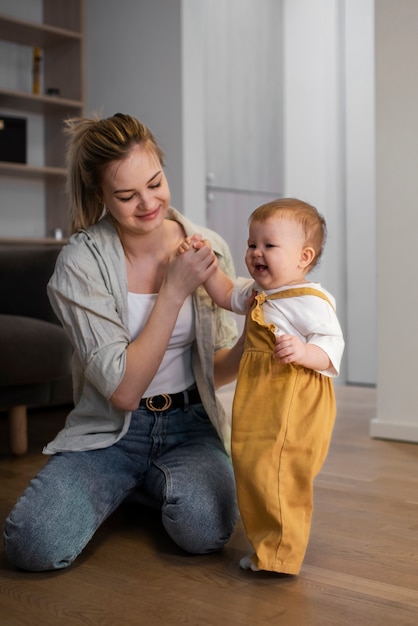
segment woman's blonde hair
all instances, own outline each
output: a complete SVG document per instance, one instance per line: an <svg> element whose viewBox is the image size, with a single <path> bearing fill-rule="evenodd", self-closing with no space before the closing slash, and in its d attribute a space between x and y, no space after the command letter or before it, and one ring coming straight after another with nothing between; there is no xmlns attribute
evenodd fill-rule
<svg viewBox="0 0 418 626"><path fill-rule="evenodd" d="M327 228L325 219L317 210L314 206L295 198L280 198L260 206L252 212L249 218L249 225L254 221L263 222L272 217L292 219L302 225L305 235L305 246L313 247L315 254L314 259L308 268L309 272L317 266L322 255L325 246L327 235Z"/></svg>
<svg viewBox="0 0 418 626"><path fill-rule="evenodd" d="M104 208L101 196L102 169L110 162L124 159L134 145L140 145L145 147L155 154L163 167L164 165L164 155L151 131L137 119L129 115L118 113L111 117L102 119L97 115L84 118L74 118L66 121L65 133L69 136L66 156L67 162L67 192L69 200L71 228L72 232L89 227L98 221L103 215Z"/></svg>

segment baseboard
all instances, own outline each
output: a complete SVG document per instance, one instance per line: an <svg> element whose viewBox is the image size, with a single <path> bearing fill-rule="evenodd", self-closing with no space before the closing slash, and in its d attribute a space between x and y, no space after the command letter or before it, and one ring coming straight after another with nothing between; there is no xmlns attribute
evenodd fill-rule
<svg viewBox="0 0 418 626"><path fill-rule="evenodd" d="M370 436L373 438L383 439L399 441L414 443L418 443L418 424L414 425L405 423L393 422L384 422L375 417L370 424Z"/></svg>

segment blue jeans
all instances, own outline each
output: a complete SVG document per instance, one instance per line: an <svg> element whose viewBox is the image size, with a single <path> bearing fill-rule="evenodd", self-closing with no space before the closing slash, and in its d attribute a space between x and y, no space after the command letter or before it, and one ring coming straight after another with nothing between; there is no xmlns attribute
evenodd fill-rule
<svg viewBox="0 0 418 626"><path fill-rule="evenodd" d="M100 525L124 500L140 488L161 505L162 522L167 532L177 545L186 551L200 554L215 551L223 547L232 534L238 514L232 466L223 446L202 405L198 404L189 407L188 411L173 409L159 413L140 408L132 414L130 429L120 441L108 448L79 452L64 452L52 456L29 485L6 520L4 530L4 546L8 558L16 567L31 571L51 570L67 567L82 551Z"/></svg>

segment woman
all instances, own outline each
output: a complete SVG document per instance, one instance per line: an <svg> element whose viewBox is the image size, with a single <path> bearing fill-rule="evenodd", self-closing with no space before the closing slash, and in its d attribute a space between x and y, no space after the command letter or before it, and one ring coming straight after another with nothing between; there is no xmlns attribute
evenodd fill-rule
<svg viewBox="0 0 418 626"><path fill-rule="evenodd" d="M4 544L9 560L17 567L32 571L64 568L73 562L101 524L138 487L161 506L163 526L178 546L191 553L204 553L218 550L228 541L238 517L233 474L226 450L229 435L224 413L215 396L215 388L234 380L243 348L241 339L231 347L236 337L235 324L213 304L202 285L219 265L228 275L234 273L228 248L221 238L209 230L199 229L213 246L175 255L181 241L198 230L191 222L169 206L170 194L163 168L163 155L150 130L130 115L117 114L107 119L87 118L68 122L68 187L74 233L60 255L48 287L49 298L74 347L73 375L74 405L63 430L43 450L51 458L23 493L5 523Z"/></svg>

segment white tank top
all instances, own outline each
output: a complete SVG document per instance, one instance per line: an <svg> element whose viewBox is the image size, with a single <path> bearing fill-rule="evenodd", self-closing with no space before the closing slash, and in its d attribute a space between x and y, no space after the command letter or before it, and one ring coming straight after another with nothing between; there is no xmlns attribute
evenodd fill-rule
<svg viewBox="0 0 418 626"><path fill-rule="evenodd" d="M145 392L144 397L166 393L175 393L188 388L195 382L191 364L192 346L195 336L195 322L192 298L190 295L185 301L180 311L165 354L158 370L153 380ZM142 331L157 298L157 294L141 294L128 292L129 330L132 341Z"/></svg>

